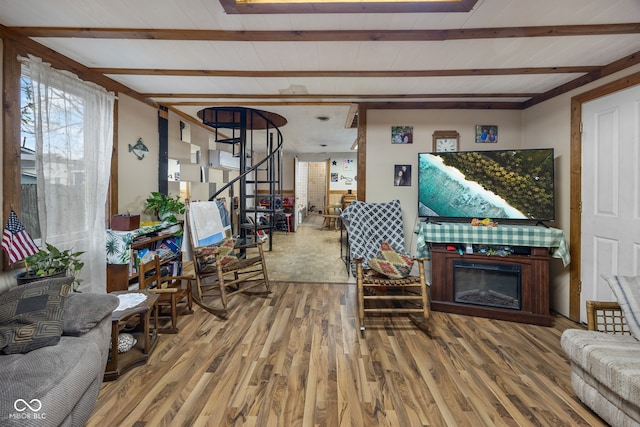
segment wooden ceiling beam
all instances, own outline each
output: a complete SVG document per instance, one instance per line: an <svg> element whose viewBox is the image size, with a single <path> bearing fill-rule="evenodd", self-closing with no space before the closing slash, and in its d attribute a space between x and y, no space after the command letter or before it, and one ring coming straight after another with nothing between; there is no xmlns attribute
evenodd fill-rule
<svg viewBox="0 0 640 427"><path fill-rule="evenodd" d="M316 106L320 105L325 106L348 106L353 103L348 101L340 102L328 102L324 101L312 102L298 102L276 101L255 101L253 102L241 102L242 106L284 106L282 105L291 106ZM202 101L201 101L194 101L190 102L180 102L162 103L171 106L238 106L237 102Z"/></svg>
<svg viewBox="0 0 640 427"><path fill-rule="evenodd" d="M325 1L286 2L278 1L220 0L220 3L227 14L293 14L316 13L424 13L469 12L474 7L478 0L446 0L412 1L333 1L329 2Z"/></svg>
<svg viewBox="0 0 640 427"><path fill-rule="evenodd" d="M268 41L274 42L329 41L432 41L536 37L592 36L634 34L640 33L640 23L621 23L619 24L570 25L455 29L429 30L414 29L410 30L346 30L312 31L235 31L213 30L172 29L118 28L45 27L8 27L24 37L38 37L114 39L126 39L196 41L245 41L249 42Z"/></svg>
<svg viewBox="0 0 640 427"><path fill-rule="evenodd" d="M302 94L235 94L189 93L144 93L141 95L151 98L177 99L181 98L196 99L287 99L376 99L380 98L395 99L413 99L436 98L529 98L542 94L540 93L457 93L425 94L310 94L306 93Z"/></svg>
<svg viewBox="0 0 640 427"><path fill-rule="evenodd" d="M264 78L295 77L353 77L357 78L370 77L395 77L399 78L414 77L436 77L471 76L518 75L549 74L576 73L588 73L600 70L601 66L565 66L561 67L530 67L508 68L474 69L428 70L371 71L367 70L313 70L309 71L305 70L276 71L264 70L207 70L185 69L157 69L135 68L90 68L95 72L110 75L190 76L225 77L260 77Z"/></svg>
<svg viewBox="0 0 640 427"><path fill-rule="evenodd" d="M522 107L527 108L570 91L577 88L607 76L635 65L640 64L640 51L631 54L603 67L598 70L588 73L573 80L534 97L524 102Z"/></svg>
<svg viewBox="0 0 640 427"><path fill-rule="evenodd" d="M98 84L108 90L127 95L140 101L157 108L157 104L128 87L88 68L82 64L67 57L51 49L28 38L26 38L16 33L7 27L0 25L0 38L13 43L19 55L25 56L29 54L42 58L44 62L50 63L52 67L61 70L67 70L77 75L80 79Z"/></svg>
<svg viewBox="0 0 640 427"><path fill-rule="evenodd" d="M484 110L500 109L519 110L523 109L523 103L517 102L475 102L452 101L448 102L379 102L361 103L358 105L363 106L367 109L486 109Z"/></svg>

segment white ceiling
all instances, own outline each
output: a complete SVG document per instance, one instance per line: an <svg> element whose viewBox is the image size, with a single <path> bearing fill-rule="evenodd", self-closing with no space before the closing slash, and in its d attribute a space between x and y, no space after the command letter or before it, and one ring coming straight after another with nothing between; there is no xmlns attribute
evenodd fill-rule
<svg viewBox="0 0 640 427"><path fill-rule="evenodd" d="M530 68L604 66L640 51L640 25L624 34L535 37L500 37L430 41L347 41L347 36L336 33L336 41L295 41L294 31L328 31L463 30L492 28L637 23L640 19L640 0L535 0L479 0L470 12L440 13L299 14L238 15L225 13L218 0L23 0L0 0L0 24L12 30L21 30L13 27L55 27L97 29L156 29L292 32L286 41L253 41L197 40L173 36L166 40L93 37L33 37L36 41L90 68L109 69L106 76L142 94L153 94L152 100L194 117L198 110L213 105L244 105L281 114L289 121L282 129L286 150L309 153L349 151L356 137L356 130L346 127L352 105L359 102L525 102L534 94L542 94L582 76L584 72L540 72ZM448 70L467 70L455 76L361 76L358 71L441 73ZM486 75L469 71L507 68L529 70L498 75ZM133 69L166 70L160 73L123 73L112 69ZM279 74L262 76L240 74L253 71ZM278 94L305 94L298 98L285 98ZM317 120L318 115L330 117L324 122ZM234 98L239 93L247 98ZM225 95L213 98L210 94Z"/></svg>

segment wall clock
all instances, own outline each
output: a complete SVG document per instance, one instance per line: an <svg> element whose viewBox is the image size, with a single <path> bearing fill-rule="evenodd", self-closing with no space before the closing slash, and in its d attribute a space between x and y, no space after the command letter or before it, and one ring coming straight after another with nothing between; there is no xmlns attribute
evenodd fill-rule
<svg viewBox="0 0 640 427"><path fill-rule="evenodd" d="M450 130L446 131L434 131L433 136L433 152L447 152L458 151L459 147L459 134L457 131Z"/></svg>

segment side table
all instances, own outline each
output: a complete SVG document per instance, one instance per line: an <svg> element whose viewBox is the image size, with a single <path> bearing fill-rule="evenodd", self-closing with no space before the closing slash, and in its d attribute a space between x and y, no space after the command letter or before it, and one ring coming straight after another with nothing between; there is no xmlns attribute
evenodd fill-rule
<svg viewBox="0 0 640 427"><path fill-rule="evenodd" d="M157 307L158 295L144 290L128 291L112 292L115 296L119 295L141 293L147 298L136 306L113 312L112 317L111 350L107 363L104 376L104 381L112 381L131 368L145 363L157 342ZM118 353L118 343L119 335L131 320L138 322L130 332L135 337L137 341L133 348L123 353ZM153 312L155 322L151 326L150 317ZM140 319L133 319L136 315Z"/></svg>

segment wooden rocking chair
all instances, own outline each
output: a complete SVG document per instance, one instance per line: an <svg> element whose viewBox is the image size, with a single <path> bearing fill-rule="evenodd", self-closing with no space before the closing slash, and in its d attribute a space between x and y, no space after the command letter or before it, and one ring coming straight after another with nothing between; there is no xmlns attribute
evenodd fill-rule
<svg viewBox="0 0 640 427"><path fill-rule="evenodd" d="M159 325L155 325L159 333L165 333L174 334L178 332L177 322L178 314L178 305L183 301L186 303L180 311L181 314L192 314L192 282L194 278L190 276L162 276L161 262L159 258L156 254L152 260L145 263L141 263L139 267L139 281L140 289L145 289L159 295L157 306L158 314L158 318L168 318L170 321L170 326L160 328ZM169 313L165 315L163 309L169 309Z"/></svg>
<svg viewBox="0 0 640 427"><path fill-rule="evenodd" d="M187 211L186 218L189 223L188 227L196 284L194 292L194 301L210 313L222 318L227 318L229 310L229 302L232 297L241 293L255 295L267 295L270 291L270 284L261 240L245 244L239 244L230 236L230 231L222 235L223 239L213 243L203 245L202 235L198 233L199 222L204 219L194 220L194 206L193 202ZM218 221L219 217L213 209L218 209L216 202L198 202L198 204L210 203L209 208L197 205L198 215L204 215L212 214L206 221ZM264 290L255 290L261 286Z"/></svg>
<svg viewBox="0 0 640 427"><path fill-rule="evenodd" d="M411 257L405 254L402 217L399 201L395 200L388 203L367 203L354 201L343 212L342 217L348 232L353 268L353 273L356 278L358 315L361 332L365 331L365 316L371 313L396 314L408 314L412 322L425 332L430 333L429 323L430 315L430 300L424 265L425 259ZM389 271L387 276L368 267L374 258L381 260L381 249L391 249L394 257L398 252L406 263L406 273L411 269L409 265L417 262L418 276L405 274L401 277L397 277Z"/></svg>

